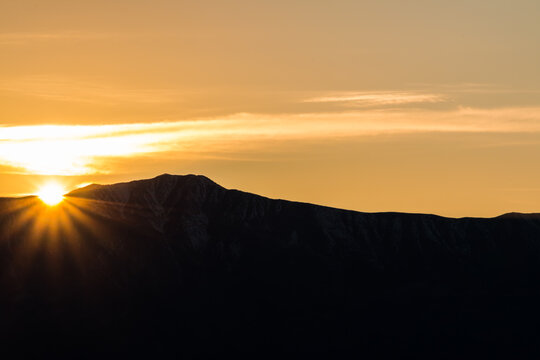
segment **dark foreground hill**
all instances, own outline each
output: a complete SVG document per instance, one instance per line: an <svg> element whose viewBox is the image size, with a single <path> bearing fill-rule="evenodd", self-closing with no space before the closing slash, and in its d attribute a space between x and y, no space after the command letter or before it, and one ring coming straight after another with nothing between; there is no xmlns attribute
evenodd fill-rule
<svg viewBox="0 0 540 360"><path fill-rule="evenodd" d="M249 352L256 357L281 353L296 353L300 359L322 354L331 357L357 355L400 358L411 356L441 358L484 357L509 351L513 356L538 354L540 345L540 215L509 214L490 219L470 218L455 219L436 216L395 213L362 213L267 198L221 187L205 177L163 175L156 178L106 186L94 185L71 192L58 207L46 207L36 198L0 199L0 351L17 351L19 356L62 355L77 358L116 357L189 358L215 354L223 358Z"/></svg>

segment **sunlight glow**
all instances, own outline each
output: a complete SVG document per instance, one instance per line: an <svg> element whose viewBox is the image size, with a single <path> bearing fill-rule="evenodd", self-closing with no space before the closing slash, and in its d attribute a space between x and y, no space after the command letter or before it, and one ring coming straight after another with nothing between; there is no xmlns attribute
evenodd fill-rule
<svg viewBox="0 0 540 360"><path fill-rule="evenodd" d="M50 183L45 185L41 188L37 194L42 201L49 206L53 206L59 204L63 199L63 195L65 191L61 186L55 183Z"/></svg>
<svg viewBox="0 0 540 360"><path fill-rule="evenodd" d="M68 176L107 173L115 170L115 163L126 158L143 157L149 154L164 153L177 159L181 156L188 157L221 155L225 152L237 152L255 147L270 148L274 145L264 140L330 140L344 137L437 132L492 133L540 132L540 107L488 109L462 108L448 111L408 109L352 111L321 113L276 114L261 114L241 113L214 119L187 120L164 122L102 125L60 125L0 126L0 166L5 166L13 173ZM327 101L380 102L394 104L437 100L426 95L412 95L381 94L323 98L310 101Z"/></svg>

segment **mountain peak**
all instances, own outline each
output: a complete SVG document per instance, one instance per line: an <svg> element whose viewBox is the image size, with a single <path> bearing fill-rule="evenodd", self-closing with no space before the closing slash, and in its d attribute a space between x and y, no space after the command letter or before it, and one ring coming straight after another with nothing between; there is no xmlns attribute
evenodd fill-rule
<svg viewBox="0 0 540 360"><path fill-rule="evenodd" d="M204 200L208 194L225 190L225 189L205 176L192 174L184 175L180 175L163 174L153 178L106 185L92 184L82 188L71 191L67 196L121 203L133 203L147 205L158 204L163 207L173 202L190 200L199 202Z"/></svg>
<svg viewBox="0 0 540 360"><path fill-rule="evenodd" d="M193 185L197 184L207 186L211 186L222 187L204 175L186 174L188 175L174 175L165 173L152 178L151 178L111 184L99 184L93 183L89 185L72 191L67 194L67 196L80 197L88 197L92 192L101 190L105 188L115 189L116 190L128 188L165 185L167 184L184 185Z"/></svg>

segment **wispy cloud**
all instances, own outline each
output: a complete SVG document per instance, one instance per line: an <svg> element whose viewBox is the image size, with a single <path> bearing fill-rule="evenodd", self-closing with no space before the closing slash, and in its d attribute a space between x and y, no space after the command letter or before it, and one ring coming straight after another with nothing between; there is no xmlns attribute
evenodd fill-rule
<svg viewBox="0 0 540 360"><path fill-rule="evenodd" d="M244 150L269 147L276 140L287 141L324 140L385 134L405 134L427 132L474 132L495 133L540 132L540 108L473 109L463 108L452 111L422 111L418 110L400 111L363 111L336 113L267 115L263 114L238 114L216 119L130 124L76 126L62 125L48 125L0 127L0 164L19 168L23 172L38 174L77 175L107 171L107 159L140 156L158 153L174 153L178 156L196 157L201 154L218 154L233 150L240 153Z"/></svg>
<svg viewBox="0 0 540 360"><path fill-rule="evenodd" d="M4 81L0 88L1 91L7 91L29 96L39 97L57 101L108 104L113 104L121 102L127 102L145 104L156 104L181 101L183 94L177 90L169 89L136 89L124 88L107 84L102 84L83 80L47 75L21 78L9 81Z"/></svg>
<svg viewBox="0 0 540 360"><path fill-rule="evenodd" d="M447 96L441 94L437 94L417 92L405 92L383 91L376 92L348 92L316 97L305 100L305 102L324 103L342 103L359 107L371 107L397 105L428 103L436 103L443 102L448 100Z"/></svg>
<svg viewBox="0 0 540 360"><path fill-rule="evenodd" d="M28 32L6 32L0 33L0 45L33 45L37 43L58 42L64 42L67 44L74 41L97 40L124 40L133 39L137 40L154 38L183 39L205 39L212 38L211 35L200 32L193 34L170 32L171 31L162 32L164 31L133 30L122 32L79 31L75 30L62 30L58 31Z"/></svg>
<svg viewBox="0 0 540 360"><path fill-rule="evenodd" d="M469 82L465 83L444 84L436 83L412 83L411 86L418 89L423 89L426 91L439 92L453 96L461 94L487 95L500 94L535 94L539 92L537 89L522 87L518 88L495 83L474 83Z"/></svg>
<svg viewBox="0 0 540 360"><path fill-rule="evenodd" d="M85 40L110 38L118 35L111 34L91 32L63 31L58 31L56 32L20 32L0 33L0 45L13 45L48 41L71 40Z"/></svg>

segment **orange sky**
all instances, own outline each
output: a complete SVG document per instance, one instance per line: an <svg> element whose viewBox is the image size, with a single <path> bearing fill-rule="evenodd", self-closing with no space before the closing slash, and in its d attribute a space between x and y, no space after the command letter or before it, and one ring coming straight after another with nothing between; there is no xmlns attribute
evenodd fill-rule
<svg viewBox="0 0 540 360"><path fill-rule="evenodd" d="M54 178L68 188L91 182L108 183L155 176L162 173L196 173L206 175L222 185L270 196L365 211L398 211L433 213L450 216L494 216L508 211L540 212L540 116L540 3L536 1L346 1L101 1L35 1L19 0L0 5L0 197L35 193L42 183Z"/></svg>

